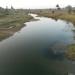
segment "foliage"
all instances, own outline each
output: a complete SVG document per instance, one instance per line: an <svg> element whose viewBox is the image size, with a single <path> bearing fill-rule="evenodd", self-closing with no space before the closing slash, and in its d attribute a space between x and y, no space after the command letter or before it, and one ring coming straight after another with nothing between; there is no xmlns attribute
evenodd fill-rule
<svg viewBox="0 0 75 75"><path fill-rule="evenodd" d="M60 7L58 3L56 6L59 11L60 9Z"/></svg>
<svg viewBox="0 0 75 75"><path fill-rule="evenodd" d="M68 48L67 52L66 53L66 57L70 59L71 60L75 60L75 44L71 44L73 45L69 45Z"/></svg>
<svg viewBox="0 0 75 75"><path fill-rule="evenodd" d="M71 14L72 10L72 6L70 5L69 4L66 8L68 9L68 13Z"/></svg>

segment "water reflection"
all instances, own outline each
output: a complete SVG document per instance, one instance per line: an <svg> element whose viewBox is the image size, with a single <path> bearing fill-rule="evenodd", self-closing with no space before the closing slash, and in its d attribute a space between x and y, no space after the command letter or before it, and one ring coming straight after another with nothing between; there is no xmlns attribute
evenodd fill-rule
<svg viewBox="0 0 75 75"><path fill-rule="evenodd" d="M46 57L47 58L49 58L51 60L63 60L64 58L64 53L61 52L57 52L51 49L47 50L46 50L44 54Z"/></svg>

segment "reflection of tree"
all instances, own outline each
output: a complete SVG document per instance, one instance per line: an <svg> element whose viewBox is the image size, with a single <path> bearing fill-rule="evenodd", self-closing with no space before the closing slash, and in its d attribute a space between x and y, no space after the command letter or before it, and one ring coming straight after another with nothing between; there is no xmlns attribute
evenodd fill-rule
<svg viewBox="0 0 75 75"><path fill-rule="evenodd" d="M75 29L72 29L73 34L73 38L75 41Z"/></svg>
<svg viewBox="0 0 75 75"><path fill-rule="evenodd" d="M58 44L58 42L55 44L47 50L45 51L48 51L44 53L46 53L46 57L53 60L63 60L64 59L64 55L66 47L64 43L60 42L62 43L59 42Z"/></svg>
<svg viewBox="0 0 75 75"><path fill-rule="evenodd" d="M64 21L66 24L64 28L64 31L68 32L66 31L71 31L73 27L73 25L68 21Z"/></svg>
<svg viewBox="0 0 75 75"><path fill-rule="evenodd" d="M67 21L65 22L68 24L71 22Z"/></svg>
<svg viewBox="0 0 75 75"><path fill-rule="evenodd" d="M50 62L49 62L49 65L48 66L49 66L50 71L53 71L54 73L57 73L57 74L52 74L52 75L67 75L68 74L68 64L67 63L63 63L64 62L64 53L57 50L56 49L59 49L60 44L56 43L55 45L52 46L50 48L46 50L45 53L46 58L48 58ZM61 44L61 48L60 49L65 46L62 46L63 44ZM56 46L56 47L55 46ZM54 47L55 47L55 48ZM45 64L46 64L46 63ZM48 63L47 64L48 64Z"/></svg>

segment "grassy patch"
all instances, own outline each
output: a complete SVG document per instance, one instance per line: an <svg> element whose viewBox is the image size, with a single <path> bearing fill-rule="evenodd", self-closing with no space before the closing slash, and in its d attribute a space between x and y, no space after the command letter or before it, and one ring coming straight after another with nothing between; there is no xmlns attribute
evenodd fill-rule
<svg viewBox="0 0 75 75"><path fill-rule="evenodd" d="M13 33L21 29L24 25L24 23L32 19L32 17L24 12L22 13L16 13L12 15L12 14L1 17L0 18L0 39L3 39L11 35L11 33Z"/></svg>
<svg viewBox="0 0 75 75"><path fill-rule="evenodd" d="M54 14L50 12L42 12L40 13L36 13L39 14L41 16L43 16L56 19L61 19L69 21L73 23L74 25L75 23L75 14L71 13L73 14L69 14L64 12L55 12Z"/></svg>
<svg viewBox="0 0 75 75"><path fill-rule="evenodd" d="M29 21L32 17L27 14L16 14L14 15L9 15L3 18L0 18L0 29L3 28L8 28L12 26L15 26L16 27L22 24L27 21Z"/></svg>
<svg viewBox="0 0 75 75"><path fill-rule="evenodd" d="M67 48L67 52L65 54L67 58L71 60L75 60L75 44L71 44L73 45L69 45Z"/></svg>

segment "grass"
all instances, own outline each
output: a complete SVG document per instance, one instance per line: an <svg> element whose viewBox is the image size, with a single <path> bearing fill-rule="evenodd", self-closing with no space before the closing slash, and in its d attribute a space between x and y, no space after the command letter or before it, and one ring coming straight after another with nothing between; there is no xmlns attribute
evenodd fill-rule
<svg viewBox="0 0 75 75"><path fill-rule="evenodd" d="M55 12L54 14L51 12L40 12L36 14L40 14L38 15L43 16L56 19L60 19L69 21L73 23L74 25L75 23L75 13L68 14L70 13L66 12Z"/></svg>
<svg viewBox="0 0 75 75"><path fill-rule="evenodd" d="M16 14L14 15L7 15L6 17L0 18L0 30L2 28L6 28L6 29L12 26L16 27L15 28L28 21L32 18L32 17L27 14Z"/></svg>
<svg viewBox="0 0 75 75"><path fill-rule="evenodd" d="M0 41L4 39L9 37L10 36L12 35L8 33L2 31L2 33L0 30Z"/></svg>
<svg viewBox="0 0 75 75"><path fill-rule="evenodd" d="M0 19L0 40L1 40L12 35L13 33L19 30L24 26L25 26L24 23L31 20L32 18L32 17L24 12L22 13L17 13L4 16L1 16Z"/></svg>
<svg viewBox="0 0 75 75"><path fill-rule="evenodd" d="M69 45L67 49L67 52L65 54L67 58L71 60L75 60L75 44L71 44L73 45Z"/></svg>

